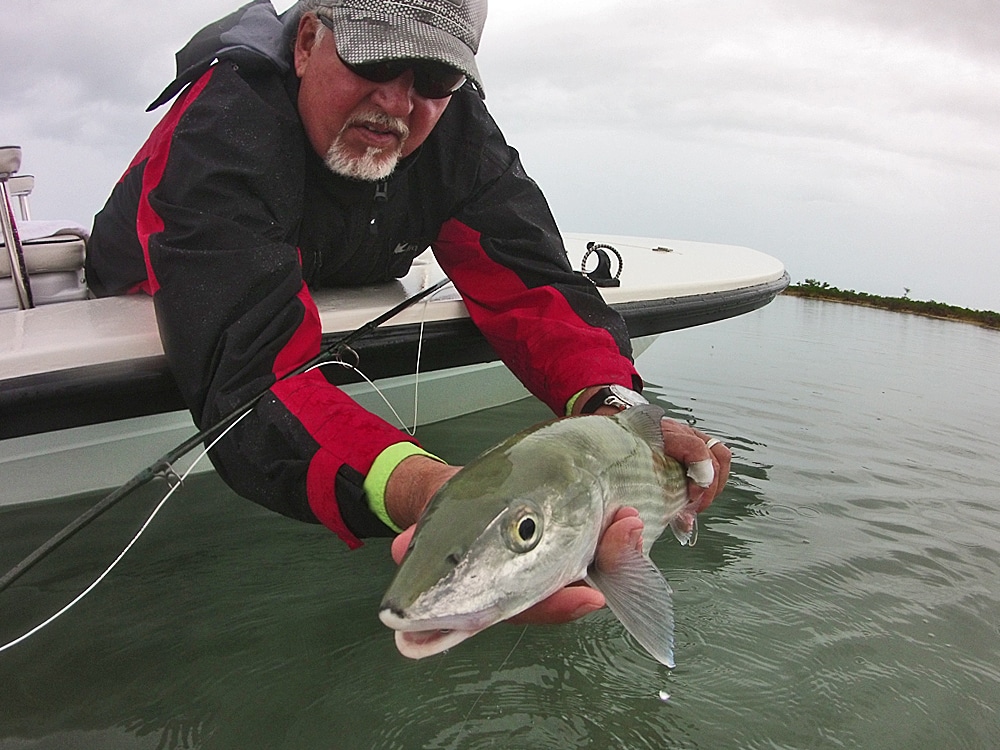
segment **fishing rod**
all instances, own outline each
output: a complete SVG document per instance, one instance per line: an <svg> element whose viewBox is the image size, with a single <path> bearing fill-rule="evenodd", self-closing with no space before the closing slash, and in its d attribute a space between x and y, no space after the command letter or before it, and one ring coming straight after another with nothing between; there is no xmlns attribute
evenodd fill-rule
<svg viewBox="0 0 1000 750"><path fill-rule="evenodd" d="M87 525L137 489L158 477L162 477L172 484L180 480L173 468L174 464L190 451L226 430L253 408L270 390L270 386L255 395L211 426L202 430L178 445L141 471L71 522L11 569L0 580L0 591L4 590L36 564ZM444 287L451 280L446 277L404 300L385 312L330 344L312 359L277 379L276 383L301 374L336 357L339 352L349 348L350 344L365 336L409 307Z"/></svg>

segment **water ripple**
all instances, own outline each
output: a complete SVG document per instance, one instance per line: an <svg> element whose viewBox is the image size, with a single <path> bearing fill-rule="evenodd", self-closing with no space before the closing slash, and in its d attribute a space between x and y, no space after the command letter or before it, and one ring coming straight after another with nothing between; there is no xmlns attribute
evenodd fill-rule
<svg viewBox="0 0 1000 750"><path fill-rule="evenodd" d="M653 396L675 416L723 438L734 452L733 481L705 514L696 548L660 542L652 554L674 588L676 670L651 660L606 610L562 628L496 626L442 655L416 662L401 658L375 612L392 572L384 540L348 553L324 531L281 519L236 498L210 475L191 482L117 573L68 619L0 658L0 750L65 746L322 749L583 748L984 748L1000 747L1000 515L996 511L1000 488L1000 401L994 364L1000 360L1000 335L964 326L781 298L758 314L661 337L638 362ZM123 504L3 595L1 626L15 631L66 599L115 550L149 498L138 496L135 505ZM545 414L542 406L530 401L433 426L420 437L432 452L462 460ZM80 510L72 501L31 512L3 513L4 555L19 558Z"/></svg>

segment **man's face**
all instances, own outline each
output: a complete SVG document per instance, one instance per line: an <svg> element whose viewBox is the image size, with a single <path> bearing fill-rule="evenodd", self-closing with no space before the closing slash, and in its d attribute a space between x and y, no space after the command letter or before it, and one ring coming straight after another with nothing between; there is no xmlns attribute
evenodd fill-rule
<svg viewBox="0 0 1000 750"><path fill-rule="evenodd" d="M353 178L373 181L388 178L400 159L410 154L424 142L445 110L450 99L431 99L420 97L413 88L413 71L406 71L396 79L383 83L369 81L355 74L338 58L334 37L312 14L307 14L300 21L294 55L295 68L301 82L298 101L298 109L308 138L314 149L334 172Z"/></svg>

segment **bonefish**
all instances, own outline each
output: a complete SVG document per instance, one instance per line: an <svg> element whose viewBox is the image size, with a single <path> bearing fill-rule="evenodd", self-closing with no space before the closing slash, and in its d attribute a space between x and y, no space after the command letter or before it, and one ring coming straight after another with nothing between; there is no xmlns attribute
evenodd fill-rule
<svg viewBox="0 0 1000 750"><path fill-rule="evenodd" d="M660 422L664 412L654 405L640 405L613 416L569 417L529 428L489 450L461 469L435 494L419 522L406 555L382 601L379 618L396 632L396 646L406 657L421 658L445 650L497 622L508 619L574 581L584 579L604 594L609 607L636 639L658 662L673 667L673 622L670 586L648 556L650 547L670 525L681 544L693 543L696 531L695 512L688 499L685 467L664 453ZM611 571L593 565L598 541L617 511L624 506L636 507L644 524L643 548L627 551Z"/></svg>

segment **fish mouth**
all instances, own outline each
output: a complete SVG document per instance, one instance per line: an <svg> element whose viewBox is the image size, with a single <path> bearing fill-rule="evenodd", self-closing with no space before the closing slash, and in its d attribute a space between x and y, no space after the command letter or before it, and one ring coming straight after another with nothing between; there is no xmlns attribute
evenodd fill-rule
<svg viewBox="0 0 1000 750"><path fill-rule="evenodd" d="M404 656L411 659L420 659L444 652L479 632L478 630L412 630L412 631L395 631L395 643L398 651Z"/></svg>
<svg viewBox="0 0 1000 750"><path fill-rule="evenodd" d="M408 619L389 606L380 611L379 616L384 624L395 631L395 641L397 648L402 655L412 659L421 659L447 650L478 633L496 622L497 618L488 611L473 613L468 615L444 617L418 621Z"/></svg>

